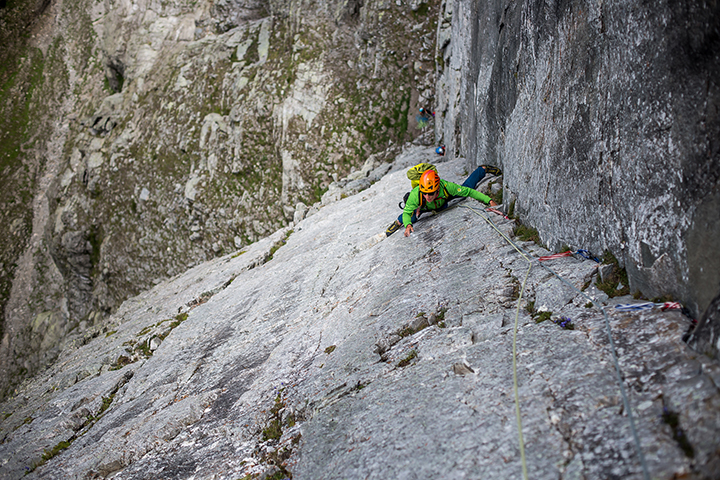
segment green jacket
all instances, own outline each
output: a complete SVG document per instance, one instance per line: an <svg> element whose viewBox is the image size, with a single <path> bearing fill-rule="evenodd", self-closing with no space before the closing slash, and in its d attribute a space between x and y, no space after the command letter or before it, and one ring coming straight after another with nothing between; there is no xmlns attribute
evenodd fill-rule
<svg viewBox="0 0 720 480"><path fill-rule="evenodd" d="M447 181L441 179L438 198L432 202L426 203L423 198L421 201L419 187L415 187L410 193L403 211L403 223L405 227L411 224L411 219L414 212L420 207L422 211L438 210L444 206L448 201L454 197L471 197L484 203L489 204L491 199L486 195L476 190Z"/></svg>

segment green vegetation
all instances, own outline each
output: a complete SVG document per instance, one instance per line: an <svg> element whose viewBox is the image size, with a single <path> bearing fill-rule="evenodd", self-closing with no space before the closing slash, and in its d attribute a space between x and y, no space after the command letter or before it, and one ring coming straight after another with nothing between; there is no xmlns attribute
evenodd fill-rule
<svg viewBox="0 0 720 480"><path fill-rule="evenodd" d="M511 279L512 291L509 297L512 301L515 301L519 299L521 286L519 280L514 276L510 275Z"/></svg>
<svg viewBox="0 0 720 480"><path fill-rule="evenodd" d="M272 440L279 440L282 435L282 427L281 422L278 418L274 418L270 420L268 425L262 432L262 437L263 441Z"/></svg>
<svg viewBox="0 0 720 480"><path fill-rule="evenodd" d="M403 325L396 334L402 338L410 336L430 326L430 321L433 317L432 313L429 321L426 317L426 312L422 311L416 314L415 318L422 318L426 321L420 323L416 328L408 324ZM440 307L434 315L435 321L439 328L445 328L445 315L448 309L445 307Z"/></svg>
<svg viewBox="0 0 720 480"><path fill-rule="evenodd" d="M316 183L314 189L314 191L311 197L311 199L309 203L311 205L317 202L321 201L323 195L328 191L328 187L327 186L323 187L320 183Z"/></svg>
<svg viewBox="0 0 720 480"><path fill-rule="evenodd" d="M538 244L540 243L540 239L538 231L534 228L528 227L522 224L517 224L513 230L513 235L520 239L522 241L532 241Z"/></svg>
<svg viewBox="0 0 720 480"><path fill-rule="evenodd" d="M408 92L403 94L402 99L396 107L394 111L395 131L396 136L399 142L404 142L408 127L408 115L410 99L410 92Z"/></svg>
<svg viewBox="0 0 720 480"><path fill-rule="evenodd" d="M282 401L281 394L278 394L275 399L274 405L270 410L270 418L266 427L262 432L262 437L263 441L272 440L279 440L282 435L282 419L279 412L285 407L285 403ZM293 423L296 421L293 417Z"/></svg>
<svg viewBox="0 0 720 480"><path fill-rule="evenodd" d="M507 214L509 218L515 218L515 206L516 202L514 199L510 204L508 208L508 214Z"/></svg>
<svg viewBox="0 0 720 480"><path fill-rule="evenodd" d="M32 133L29 126L34 106L32 102L35 90L42 86L44 63L43 55L40 50L26 52L27 58L23 57L22 61L18 61L12 74L4 77L3 82L0 86L0 100L3 106L2 130L0 130L0 168L17 167L22 147L30 138Z"/></svg>
<svg viewBox="0 0 720 480"><path fill-rule="evenodd" d="M277 251L280 248L286 244L287 240L293 232L293 230L289 230L286 234L284 238L275 244L274 244L270 250L268 259L266 260L268 261L272 260L274 255Z"/></svg>
<svg viewBox="0 0 720 480"><path fill-rule="evenodd" d="M102 404L100 409L98 413L97 414L98 417L104 413L110 406L114 398L115 393L111 393L108 397L102 397Z"/></svg>
<svg viewBox="0 0 720 480"><path fill-rule="evenodd" d="M398 333L396 334L402 338L404 338L412 335L417 332L411 327L409 325L405 325L401 330L397 332Z"/></svg>
<svg viewBox="0 0 720 480"><path fill-rule="evenodd" d="M45 450L42 456L40 461L35 463L26 473L30 473L31 472L51 459L56 456L71 445L71 442L62 441L49 450Z"/></svg>
<svg viewBox="0 0 720 480"><path fill-rule="evenodd" d="M25 152L34 146L42 122L31 123L31 119L36 117L37 110L41 108L39 98L44 79L43 74L45 63L42 52L38 49L27 49L20 47L25 41L20 39L16 44L13 40L2 38L20 49L12 52L6 50L7 43L3 43L3 48L0 57L5 62L0 62L0 202L4 215L0 230L0 308L0 315L4 312L16 266L16 261L25 249L32 227L32 196L35 187L37 168L30 159L26 158ZM25 2L16 2L17 9L26 6ZM4 333L3 322L0 322L0 336ZM10 14L2 20L10 18Z"/></svg>
<svg viewBox="0 0 720 480"><path fill-rule="evenodd" d="M492 180L488 182L488 195L492 200L498 204L502 204L503 202L503 190L501 187L500 190L496 193L492 193L492 186L498 182L494 180Z"/></svg>
<svg viewBox="0 0 720 480"><path fill-rule="evenodd" d="M156 324L144 327L136 336L138 338L146 335L166 322L170 322L167 330L156 335L152 335L139 341L132 340L124 342L123 346L130 347L125 349L129 356L125 355L120 355L116 361L108 368L111 370L118 370L129 364L133 363L143 358L148 358L154 355L149 345L154 337L163 340L178 326L188 318L188 313L180 313L172 319L166 319L161 321Z"/></svg>
<svg viewBox="0 0 720 480"><path fill-rule="evenodd" d="M259 55L258 48L259 44L257 40L253 40L249 46L243 58L243 60L250 64L257 63L259 60Z"/></svg>
<svg viewBox="0 0 720 480"><path fill-rule="evenodd" d="M34 419L30 416L28 417L26 417L22 423L17 425L13 428L13 432L14 431L25 425L30 424ZM9 414L5 414L5 418L7 418L13 414L7 413Z"/></svg>
<svg viewBox="0 0 720 480"><path fill-rule="evenodd" d="M529 315L533 316L535 313L535 301L529 301L525 306L525 310Z"/></svg>
<svg viewBox="0 0 720 480"><path fill-rule="evenodd" d="M417 10L411 12L413 16L416 21L420 21L425 17L428 15L429 9L429 3L425 2L426 3L421 3Z"/></svg>
<svg viewBox="0 0 720 480"><path fill-rule="evenodd" d="M70 447L72 443L79 437L77 433L66 441L61 441L50 450L45 450L40 461L33 464L26 473L30 473L60 453L64 450ZM89 414L85 422L80 428L80 432L87 427L93 425L104 413L110 406L119 387L116 387L108 397L102 397L102 403L99 410L95 415Z"/></svg>
<svg viewBox="0 0 720 480"><path fill-rule="evenodd" d="M177 314L174 318L174 319L170 324L170 331L162 335L160 335L161 340L164 340L170 332L171 331L178 326L188 318L188 313L184 312L183 313Z"/></svg>
<svg viewBox="0 0 720 480"><path fill-rule="evenodd" d="M598 279L596 283L596 286L610 297L622 296L630 293L629 283L626 270L619 267L619 263L615 256L610 251L605 251L602 258L602 263L608 265L612 265L612 269L610 274L606 276L604 280Z"/></svg>
<svg viewBox="0 0 720 480"><path fill-rule="evenodd" d="M151 326L147 326L140 331L137 335L139 337L144 335L150 332L154 327L153 325L149 325Z"/></svg>
<svg viewBox="0 0 720 480"><path fill-rule="evenodd" d="M398 363L397 367L402 368L409 365L416 357L417 359L417 353L415 350L411 350L408 355L404 358Z"/></svg>
<svg viewBox="0 0 720 480"><path fill-rule="evenodd" d="M541 323L545 321L550 319L553 313L554 312L548 311L545 311L541 312L537 312L533 315L533 319L534 317L536 323Z"/></svg>
<svg viewBox="0 0 720 480"><path fill-rule="evenodd" d="M263 441L270 441L277 442L283 435L283 421L281 412L285 410L286 405L282 398L282 388L275 398L275 402L270 409L270 416L266 425L262 432L262 437ZM262 454L261 458L263 462L278 468L278 472L269 478L292 478L292 474L285 468L285 461L291 456L291 447L297 445L300 440L300 433L292 437L291 446L285 445ZM293 428L298 420L293 413L289 413L286 417L284 427ZM249 475L244 478L255 478Z"/></svg>
<svg viewBox="0 0 720 480"><path fill-rule="evenodd" d="M139 353L142 357L147 358L152 357L153 353L150 347L150 339L145 340L147 341L143 341L137 344L135 348L135 351Z"/></svg>
<svg viewBox="0 0 720 480"><path fill-rule="evenodd" d="M336 346L334 345L330 345L332 346L329 346L324 350L326 354L331 354L336 348Z"/></svg>
<svg viewBox="0 0 720 480"><path fill-rule="evenodd" d="M109 367L109 370L118 370L129 364L130 364L134 362L128 357L124 355L120 355L114 364Z"/></svg>
<svg viewBox="0 0 720 480"><path fill-rule="evenodd" d="M397 143L402 143L405 139L408 128L408 117L410 98L410 93L398 92L401 95L400 100L389 114L383 116L370 125L365 120L358 127L364 135L371 150L381 150L387 147L391 139Z"/></svg>
<svg viewBox="0 0 720 480"><path fill-rule="evenodd" d="M358 381L356 385L352 388L352 390L357 391L359 391L363 389L368 385L366 384L364 384L359 381Z"/></svg>
<svg viewBox="0 0 720 480"><path fill-rule="evenodd" d="M44 461L48 460L59 454L62 450L66 449L70 446L70 442L62 441L56 445L49 451L46 450L42 457Z"/></svg>

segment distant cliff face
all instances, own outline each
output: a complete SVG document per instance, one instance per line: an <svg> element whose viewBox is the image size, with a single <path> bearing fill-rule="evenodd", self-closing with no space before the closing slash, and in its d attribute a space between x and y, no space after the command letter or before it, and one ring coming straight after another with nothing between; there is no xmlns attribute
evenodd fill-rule
<svg viewBox="0 0 720 480"><path fill-rule="evenodd" d="M443 56L437 91L437 137L448 145L448 153L466 156L472 164L497 163L505 169L504 199L515 202L515 212L538 230L544 242L553 249L564 244L597 252L611 251L627 269L632 292L639 291L649 298L668 295L682 300L699 316L720 290L720 116L720 4L703 2L637 2L603 3L583 1L535 2L460 2L443 2L438 31L438 57Z"/></svg>
<svg viewBox="0 0 720 480"><path fill-rule="evenodd" d="M369 156L422 134L415 115L420 107L433 104L435 36L438 4L433 1L389 2L187 2L57 0L33 18L31 39L17 47L15 71L2 71L4 81L23 79L24 86L2 91L4 100L25 90L27 100L2 108L32 121L12 126L28 138L14 139L20 153L6 156L12 165L4 170L2 241L10 246L3 255L5 324L2 355L13 373L35 371L55 356L67 331L88 327L119 305L122 300L194 265L254 242L292 221L297 203L314 204L332 181L361 166ZM6 21L23 6L22 2L11 9L1 11ZM12 183L23 188L9 192Z"/></svg>

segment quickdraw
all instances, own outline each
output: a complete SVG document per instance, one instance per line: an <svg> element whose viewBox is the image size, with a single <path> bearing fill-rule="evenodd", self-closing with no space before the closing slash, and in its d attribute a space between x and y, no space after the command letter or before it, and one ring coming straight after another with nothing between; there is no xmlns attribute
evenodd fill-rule
<svg viewBox="0 0 720 480"><path fill-rule="evenodd" d="M505 219L510 220L510 218L502 212L494 208L490 207L489 207L485 209L486 212L490 212L495 213L504 217Z"/></svg>
<svg viewBox="0 0 720 480"><path fill-rule="evenodd" d="M581 256L586 259L595 261L597 263L601 263L601 260L596 257L589 251L585 249L579 249L575 252L569 251L555 254L544 256L537 258L540 262L558 258L567 257L571 256L576 254ZM487 212L491 212L502 216L505 220L511 220L508 216L499 210L488 206L485 210Z"/></svg>
<svg viewBox="0 0 720 480"><path fill-rule="evenodd" d="M621 304L615 305L615 309L619 311L635 311L650 310L656 308L656 307L661 309L661 311L672 310L681 310L683 309L682 305L678 302L665 302L661 303L647 302L642 303L632 304Z"/></svg>
<svg viewBox="0 0 720 480"><path fill-rule="evenodd" d="M662 311L675 310L679 310L681 314L688 318L691 321L687 331L682 338L684 342L687 342L698 323L696 319L693 317L692 313L687 307L683 307L679 302L664 302L662 303L646 302L645 303L629 304L621 304L615 305L615 310L621 312L627 312L649 310L656 308L658 308Z"/></svg>
<svg viewBox="0 0 720 480"><path fill-rule="evenodd" d="M600 263L600 260L587 250L579 249L575 252L569 251L550 255L544 256L538 258L539 261L545 261L558 258L565 257L569 257L576 254L581 256L586 259L595 261L596 263Z"/></svg>
<svg viewBox="0 0 720 480"><path fill-rule="evenodd" d="M641 464L644 480L650 480L650 476L645 459L635 424L629 399L626 393L613 338L611 332L609 319L606 310L599 305L585 293L542 263L542 267L599 308L603 315L607 335L613 362L617 377L618 385L638 456ZM481 210L465 205L460 206L473 211L490 225L494 229L528 261L529 267L522 285L518 301L518 309L516 313L515 329L513 337L513 370L516 411L523 478L528 480L527 467L525 458L519 402L516 361L517 363L516 346L516 336L520 303L532 263L525 251L516 244L501 231L497 227L490 218L482 214ZM579 254L600 264L600 261L586 250L577 250Z"/></svg>
<svg viewBox="0 0 720 480"><path fill-rule="evenodd" d="M564 252L560 253L539 257L537 261L545 261L558 258L564 257L568 257L573 255L573 252L569 251Z"/></svg>
<svg viewBox="0 0 720 480"><path fill-rule="evenodd" d="M576 253L582 256L587 259L595 261L597 263L601 263L601 261L589 251L584 249L578 249Z"/></svg>

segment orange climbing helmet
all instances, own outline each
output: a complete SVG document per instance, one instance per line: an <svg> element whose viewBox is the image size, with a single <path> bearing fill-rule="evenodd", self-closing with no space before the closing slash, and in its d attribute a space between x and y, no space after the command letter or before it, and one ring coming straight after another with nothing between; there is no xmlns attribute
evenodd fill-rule
<svg viewBox="0 0 720 480"><path fill-rule="evenodd" d="M419 182L419 188L421 192L426 193L432 193L438 190L440 186L440 179L437 173L433 170L426 170L422 175Z"/></svg>

